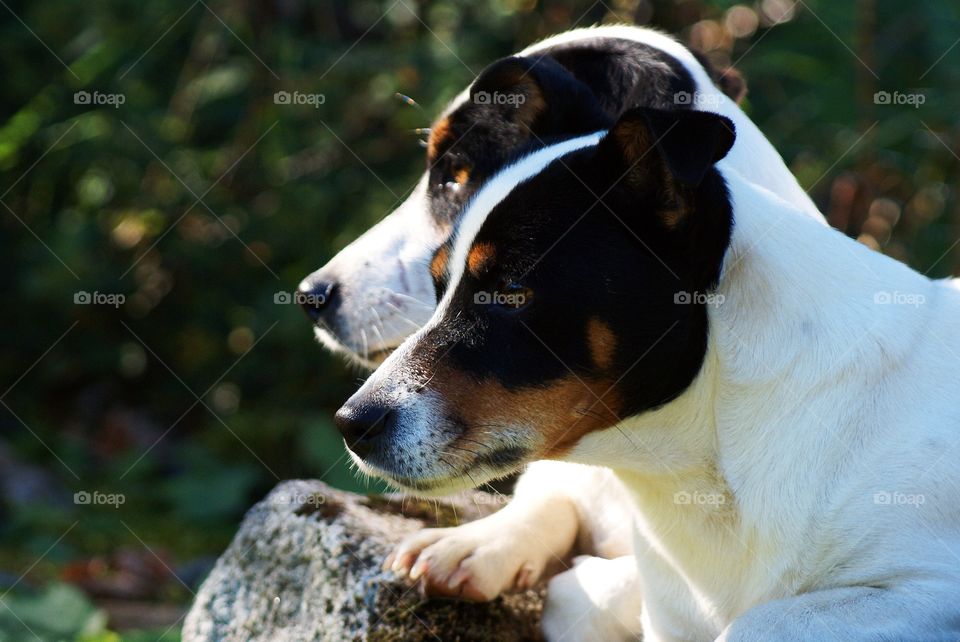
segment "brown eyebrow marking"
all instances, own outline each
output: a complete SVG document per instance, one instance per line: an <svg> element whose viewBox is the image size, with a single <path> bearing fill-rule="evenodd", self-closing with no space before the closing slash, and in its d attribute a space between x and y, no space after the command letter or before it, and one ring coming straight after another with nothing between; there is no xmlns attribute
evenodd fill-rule
<svg viewBox="0 0 960 642"><path fill-rule="evenodd" d="M462 185L467 183L470 177L471 168L464 166L457 170L454 176L456 182Z"/></svg>
<svg viewBox="0 0 960 642"><path fill-rule="evenodd" d="M435 281L440 281L445 277L450 251L448 244L444 244L437 250L432 259L430 265L430 271Z"/></svg>
<svg viewBox="0 0 960 642"><path fill-rule="evenodd" d="M439 121L430 128L430 134L427 145L428 160L432 163L439 155L440 147L452 137L449 117L445 117Z"/></svg>
<svg viewBox="0 0 960 642"><path fill-rule="evenodd" d="M494 243L486 242L478 242L471 247L467 259L467 266L471 273L475 276L479 275L483 268L487 266L494 260L496 253Z"/></svg>
<svg viewBox="0 0 960 642"><path fill-rule="evenodd" d="M615 333L611 330L610 326L597 317L591 317L587 324L587 340L592 360L598 368L605 370L611 366L615 355L617 340Z"/></svg>

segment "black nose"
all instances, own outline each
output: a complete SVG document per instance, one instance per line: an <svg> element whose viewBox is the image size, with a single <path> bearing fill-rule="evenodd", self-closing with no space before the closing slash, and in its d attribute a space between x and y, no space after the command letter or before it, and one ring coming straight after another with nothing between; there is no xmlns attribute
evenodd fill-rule
<svg viewBox="0 0 960 642"><path fill-rule="evenodd" d="M345 405L338 410L335 416L335 422L347 445L354 453L363 458L367 457L373 450L379 439L393 422L394 414L388 409L380 406L364 404L360 406L351 406Z"/></svg>
<svg viewBox="0 0 960 642"><path fill-rule="evenodd" d="M308 284L307 286L301 285L297 292L297 299L301 306L313 322L317 322L320 318L323 312L330 304L336 289L336 283L317 281Z"/></svg>

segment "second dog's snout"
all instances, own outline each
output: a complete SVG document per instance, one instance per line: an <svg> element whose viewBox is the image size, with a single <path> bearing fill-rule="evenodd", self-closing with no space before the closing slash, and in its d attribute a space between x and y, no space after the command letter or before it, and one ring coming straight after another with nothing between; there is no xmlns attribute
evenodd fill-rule
<svg viewBox="0 0 960 642"><path fill-rule="evenodd" d="M312 321L317 322L320 318L325 309L329 308L336 291L336 283L325 281L316 281L314 282L304 282L298 289L297 296L300 304Z"/></svg>
<svg viewBox="0 0 960 642"><path fill-rule="evenodd" d="M393 412L386 408L375 405L363 405L357 406L345 405L338 410L335 416L335 422L349 448L360 457L365 457L371 453L380 437L384 434L394 418Z"/></svg>

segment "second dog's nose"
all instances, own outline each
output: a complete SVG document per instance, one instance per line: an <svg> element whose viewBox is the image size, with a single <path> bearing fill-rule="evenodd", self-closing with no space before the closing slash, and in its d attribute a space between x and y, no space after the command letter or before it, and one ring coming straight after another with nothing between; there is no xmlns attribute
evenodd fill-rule
<svg viewBox="0 0 960 642"><path fill-rule="evenodd" d="M336 284L332 282L319 282L315 282L301 285L297 292L297 299L303 309L314 322L317 322L323 312L329 305L336 289Z"/></svg>
<svg viewBox="0 0 960 642"><path fill-rule="evenodd" d="M393 419L393 414L389 409L374 405L349 406L345 405L338 410L335 416L335 422L349 448L359 456L364 458L370 454L381 435L386 431Z"/></svg>

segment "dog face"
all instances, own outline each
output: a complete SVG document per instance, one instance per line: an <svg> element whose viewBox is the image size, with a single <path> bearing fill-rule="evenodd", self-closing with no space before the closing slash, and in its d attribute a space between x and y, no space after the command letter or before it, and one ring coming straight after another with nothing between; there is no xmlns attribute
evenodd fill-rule
<svg viewBox="0 0 960 642"><path fill-rule="evenodd" d="M513 472L526 461L561 457L587 433L610 428L626 418L666 404L687 388L701 367L706 350L707 312L702 296L716 284L732 228L732 213L724 182L712 165L726 154L734 140L732 122L705 112L640 109L626 113L607 134L578 138L533 153L490 180L470 203L455 239L448 247L449 285L431 322L395 352L337 414L337 422L361 468L418 493L445 493Z"/></svg>

